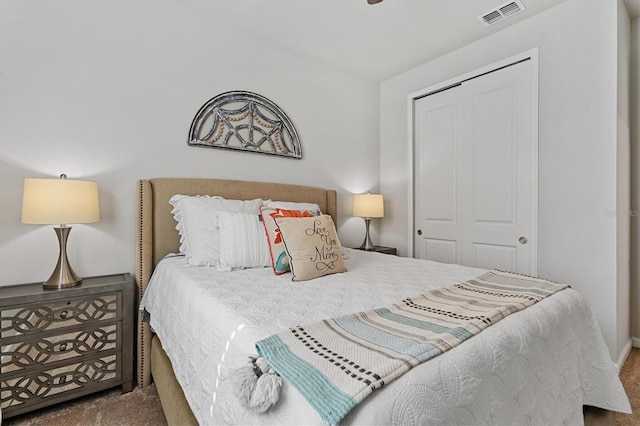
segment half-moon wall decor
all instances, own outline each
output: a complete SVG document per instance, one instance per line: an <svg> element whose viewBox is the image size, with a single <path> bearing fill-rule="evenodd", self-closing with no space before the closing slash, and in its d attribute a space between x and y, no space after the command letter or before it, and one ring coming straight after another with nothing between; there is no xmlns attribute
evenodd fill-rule
<svg viewBox="0 0 640 426"><path fill-rule="evenodd" d="M245 91L231 91L219 95L209 100L199 109L192 122L189 133L188 144L194 146L231 149L301 159L301 148L297 133L290 119L276 104L261 95Z"/></svg>

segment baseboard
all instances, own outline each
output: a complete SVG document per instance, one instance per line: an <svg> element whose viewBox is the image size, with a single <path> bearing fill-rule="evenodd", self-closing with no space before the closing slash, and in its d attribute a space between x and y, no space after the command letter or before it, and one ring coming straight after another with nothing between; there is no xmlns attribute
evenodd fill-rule
<svg viewBox="0 0 640 426"><path fill-rule="evenodd" d="M640 348L640 338L634 337L631 338L632 342L632 346L635 348Z"/></svg>
<svg viewBox="0 0 640 426"><path fill-rule="evenodd" d="M618 358L618 362L615 364L619 372L621 370L632 348L632 342L634 347L635 345L634 338L630 338L627 342L623 348ZM636 339L637 342L640 343L640 339Z"/></svg>

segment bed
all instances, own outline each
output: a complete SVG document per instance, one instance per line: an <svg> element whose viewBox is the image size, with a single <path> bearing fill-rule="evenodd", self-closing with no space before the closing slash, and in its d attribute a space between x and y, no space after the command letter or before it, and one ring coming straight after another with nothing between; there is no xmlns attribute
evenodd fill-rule
<svg viewBox="0 0 640 426"><path fill-rule="evenodd" d="M230 376L241 359L255 353L254 342L290 327L376 307L420 291L470 279L485 271L476 269L343 248L347 272L295 284L287 274L276 276L270 268L257 268L230 272L209 268L185 266L183 258L169 254L179 252L180 242L169 199L175 195L214 195L237 200L258 199L313 203L336 221L336 191L293 185L211 179L159 178L137 182L138 204L136 274L140 300L144 296L151 327L140 310L138 325L137 379L140 387L155 382L169 424L324 424L319 415L293 386L284 381L279 402L263 415L244 411L231 389ZM568 288L523 311L505 318L479 335L422 364L372 394L348 414L341 424L582 424L584 404L614 411L630 412L630 407L591 309L578 292ZM145 294L153 274L152 290Z"/></svg>

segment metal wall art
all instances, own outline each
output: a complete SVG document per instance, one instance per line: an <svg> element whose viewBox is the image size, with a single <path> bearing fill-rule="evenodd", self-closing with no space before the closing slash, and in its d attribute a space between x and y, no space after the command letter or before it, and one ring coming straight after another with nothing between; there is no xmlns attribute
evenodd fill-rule
<svg viewBox="0 0 640 426"><path fill-rule="evenodd" d="M202 106L196 114L190 127L188 145L195 146L231 149L301 159L301 150L298 135L292 123L288 117L278 106L268 99L260 95L244 91L233 91L221 94L211 99Z"/></svg>

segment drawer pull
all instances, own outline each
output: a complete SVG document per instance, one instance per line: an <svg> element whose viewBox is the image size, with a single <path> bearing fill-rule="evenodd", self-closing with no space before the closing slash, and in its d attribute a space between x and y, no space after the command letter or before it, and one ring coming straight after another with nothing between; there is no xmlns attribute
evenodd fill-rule
<svg viewBox="0 0 640 426"><path fill-rule="evenodd" d="M68 315L68 311L66 310L65 310L60 313L60 317L61 319L65 319Z"/></svg>

